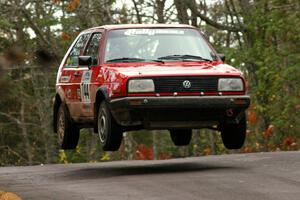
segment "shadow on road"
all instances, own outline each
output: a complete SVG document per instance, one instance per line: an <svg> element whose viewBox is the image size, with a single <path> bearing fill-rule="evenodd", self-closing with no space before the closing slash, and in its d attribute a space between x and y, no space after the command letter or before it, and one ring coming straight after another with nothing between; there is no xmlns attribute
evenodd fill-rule
<svg viewBox="0 0 300 200"><path fill-rule="evenodd" d="M188 162L184 163L167 163L151 164L145 165L147 164L132 165L110 166L100 166L89 168L76 169L70 172L65 173L61 178L66 179L76 180L85 179L90 179L105 178L119 176L126 176L147 175L167 174L174 173L181 173L198 172L202 172L211 170L215 171L220 170L230 170L237 169L241 170L241 167L223 166L207 165L201 164L194 162Z"/></svg>

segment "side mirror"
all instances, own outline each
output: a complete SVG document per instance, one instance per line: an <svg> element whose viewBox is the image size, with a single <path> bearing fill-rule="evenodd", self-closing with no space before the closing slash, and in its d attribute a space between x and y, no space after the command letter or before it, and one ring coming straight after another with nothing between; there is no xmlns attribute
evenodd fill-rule
<svg viewBox="0 0 300 200"><path fill-rule="evenodd" d="M223 54L218 53L217 55L224 63L225 61L225 55Z"/></svg>
<svg viewBox="0 0 300 200"><path fill-rule="evenodd" d="M90 68L92 64L92 57L90 56L79 56L78 59L78 64L81 66L86 66Z"/></svg>

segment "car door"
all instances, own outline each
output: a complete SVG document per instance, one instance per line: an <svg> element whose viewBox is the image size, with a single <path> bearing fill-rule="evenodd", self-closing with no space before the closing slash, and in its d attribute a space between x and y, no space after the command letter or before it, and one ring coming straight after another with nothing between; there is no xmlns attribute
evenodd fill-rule
<svg viewBox="0 0 300 200"><path fill-rule="evenodd" d="M89 33L85 33L78 37L78 38L71 50L66 60L61 73L60 82L62 88L63 88L67 105L68 105L69 111L72 117L76 119L76 118L80 117L80 109L78 109L78 105L80 101L79 97L78 99L77 89L81 83L82 73L78 65L78 56L82 55L84 51L84 49L91 34Z"/></svg>
<svg viewBox="0 0 300 200"><path fill-rule="evenodd" d="M89 118L93 119L93 95L95 95L95 90L96 86L95 81L98 75L100 66L98 66L99 62L99 56L100 42L102 38L102 32L94 32L90 38L90 39L87 45L83 54L83 55L87 56L91 56L92 60L92 65L90 66L79 66L79 68L82 74L81 82L79 88L76 89L81 92L80 93L80 105L82 118L83 117L88 119Z"/></svg>

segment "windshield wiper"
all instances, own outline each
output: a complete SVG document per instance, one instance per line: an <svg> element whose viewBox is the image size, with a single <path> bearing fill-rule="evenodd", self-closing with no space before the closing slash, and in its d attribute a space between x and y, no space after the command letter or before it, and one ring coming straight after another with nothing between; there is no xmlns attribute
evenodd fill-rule
<svg viewBox="0 0 300 200"><path fill-rule="evenodd" d="M181 59L186 60L191 59L196 60L211 61L212 61L212 60L205 58L204 58L200 56L190 55L186 54L184 55L171 55L160 57L157 59L172 60L179 60Z"/></svg>
<svg viewBox="0 0 300 200"><path fill-rule="evenodd" d="M150 61L163 63L165 62L161 60L151 59L135 58L125 57L121 57L123 58L117 58L108 60L105 62L133 62L146 61Z"/></svg>
<svg viewBox="0 0 300 200"><path fill-rule="evenodd" d="M137 58L123 57L121 58L116 58L105 61L108 62L115 62L124 61L131 62L129 61L134 61L139 62L137 61L142 61L145 59Z"/></svg>

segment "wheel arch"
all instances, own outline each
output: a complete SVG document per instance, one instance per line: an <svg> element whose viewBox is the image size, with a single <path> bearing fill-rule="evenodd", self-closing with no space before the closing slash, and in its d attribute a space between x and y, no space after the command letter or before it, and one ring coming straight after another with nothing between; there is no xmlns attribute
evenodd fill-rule
<svg viewBox="0 0 300 200"><path fill-rule="evenodd" d="M108 101L108 92L106 87L102 87L98 88L98 89L96 93L96 96L94 104L94 132L96 133L98 132L97 123L97 118L100 105L102 101Z"/></svg>
<svg viewBox="0 0 300 200"><path fill-rule="evenodd" d="M53 99L53 124L52 122L53 126L53 129L54 133L57 133L57 118L58 110L61 104L62 102L63 104L63 99L59 93L56 93L55 97Z"/></svg>

